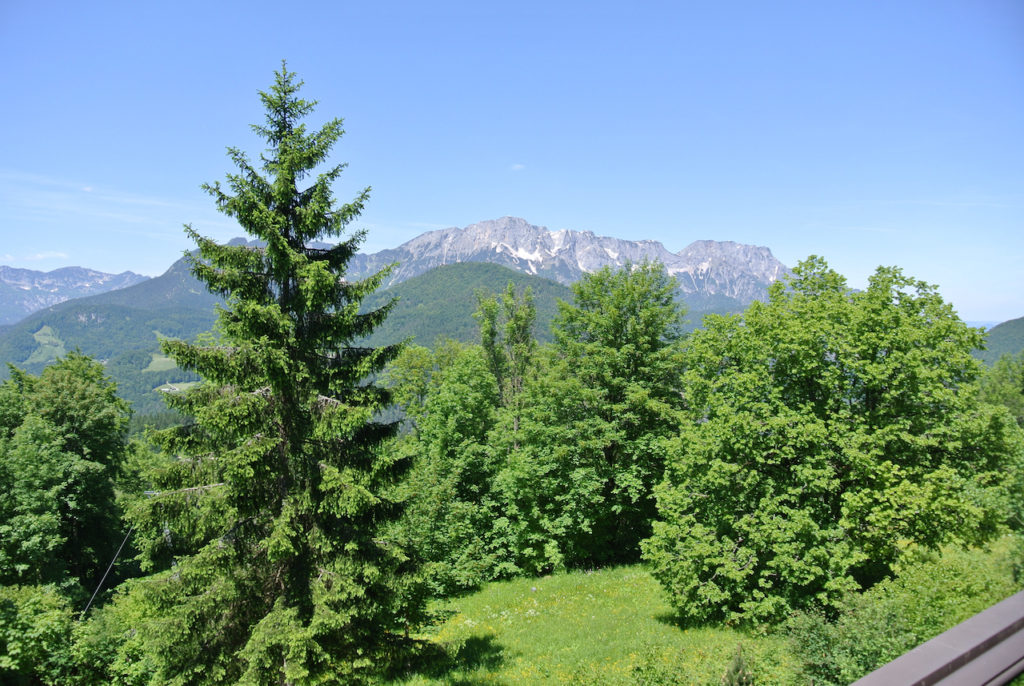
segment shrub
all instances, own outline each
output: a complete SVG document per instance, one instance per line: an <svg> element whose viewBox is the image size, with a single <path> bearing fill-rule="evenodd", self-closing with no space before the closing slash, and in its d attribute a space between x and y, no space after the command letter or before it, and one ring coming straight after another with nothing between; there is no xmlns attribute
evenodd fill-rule
<svg viewBox="0 0 1024 686"><path fill-rule="evenodd" d="M821 612L800 613L790 620L788 628L794 643L794 651L802 662L805 675L816 684L848 684L1017 591L1019 586L1013 575L1013 538L1007 537L987 550L946 549L940 554L923 554L902 566L897 577L880 583L865 593L847 595L836 619L831 620Z"/></svg>

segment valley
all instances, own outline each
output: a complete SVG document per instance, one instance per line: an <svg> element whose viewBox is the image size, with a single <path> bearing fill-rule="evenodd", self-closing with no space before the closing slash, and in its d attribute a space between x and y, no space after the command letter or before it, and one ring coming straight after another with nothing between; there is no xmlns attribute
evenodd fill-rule
<svg viewBox="0 0 1024 686"><path fill-rule="evenodd" d="M397 261L397 265L382 289L363 303L368 310L398 298L390 316L364 343L376 346L407 340L430 347L441 337L467 342L478 340L475 292L498 293L511 280L519 291L530 287L536 300L538 340L551 341L549 326L557 311L557 300L571 300L568 285L601 267L619 268L628 261L659 260L679 284L678 299L687 310L687 329L696 328L705 314L739 312L754 299L763 299L771 283L789 272L767 248L715 241L697 241L675 254L656 241L629 241L581 231L552 232L518 218L506 217L464 227L426 233L394 249L352 257L351 278L362 278ZM68 351L76 349L100 361L138 414L152 414L165 409L158 390L193 382L199 377L179 369L160 354L160 337L190 339L213 328L216 304L223 302L191 275L186 259L179 259L163 274L150 280L130 273L103 280L90 270L63 270L65 292L88 292L99 281L115 285L108 291L49 304L0 330L0 360L34 374Z"/></svg>

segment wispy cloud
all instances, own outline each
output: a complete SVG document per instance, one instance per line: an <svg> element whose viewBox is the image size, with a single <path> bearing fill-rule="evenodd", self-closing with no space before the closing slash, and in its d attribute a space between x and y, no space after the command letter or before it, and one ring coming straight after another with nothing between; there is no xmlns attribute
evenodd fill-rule
<svg viewBox="0 0 1024 686"><path fill-rule="evenodd" d="M509 168L510 170L515 172L522 171L526 169L526 165L521 163L513 163Z"/></svg>
<svg viewBox="0 0 1024 686"><path fill-rule="evenodd" d="M200 205L169 198L135 193L118 189L103 188L95 184L0 168L0 204L5 209L0 214L7 223L40 224L44 222L57 226L84 223L86 219L102 223L105 231L117 232L121 230L136 232L145 227L158 234L177 235L183 222L193 219L201 224L204 230L237 231L237 226L232 222L226 222L208 205Z"/></svg>
<svg viewBox="0 0 1024 686"><path fill-rule="evenodd" d="M34 253L16 255L9 253L0 255L0 263L10 265L14 265L51 260L65 260L69 257L68 253L56 251L41 251Z"/></svg>

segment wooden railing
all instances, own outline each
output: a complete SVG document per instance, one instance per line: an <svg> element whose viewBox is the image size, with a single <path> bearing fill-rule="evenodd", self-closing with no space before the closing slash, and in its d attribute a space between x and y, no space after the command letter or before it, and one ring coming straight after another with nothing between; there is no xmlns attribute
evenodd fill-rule
<svg viewBox="0 0 1024 686"><path fill-rule="evenodd" d="M854 683L854 686L996 686L1007 683L1024 671L1024 591L1021 591L919 646Z"/></svg>

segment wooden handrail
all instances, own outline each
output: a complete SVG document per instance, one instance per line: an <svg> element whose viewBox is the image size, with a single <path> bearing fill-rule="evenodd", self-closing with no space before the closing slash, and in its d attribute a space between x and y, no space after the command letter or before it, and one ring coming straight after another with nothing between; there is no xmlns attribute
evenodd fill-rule
<svg viewBox="0 0 1024 686"><path fill-rule="evenodd" d="M997 686L1007 683L1024 671L1024 590L1014 595L946 631L855 682L853 686Z"/></svg>

